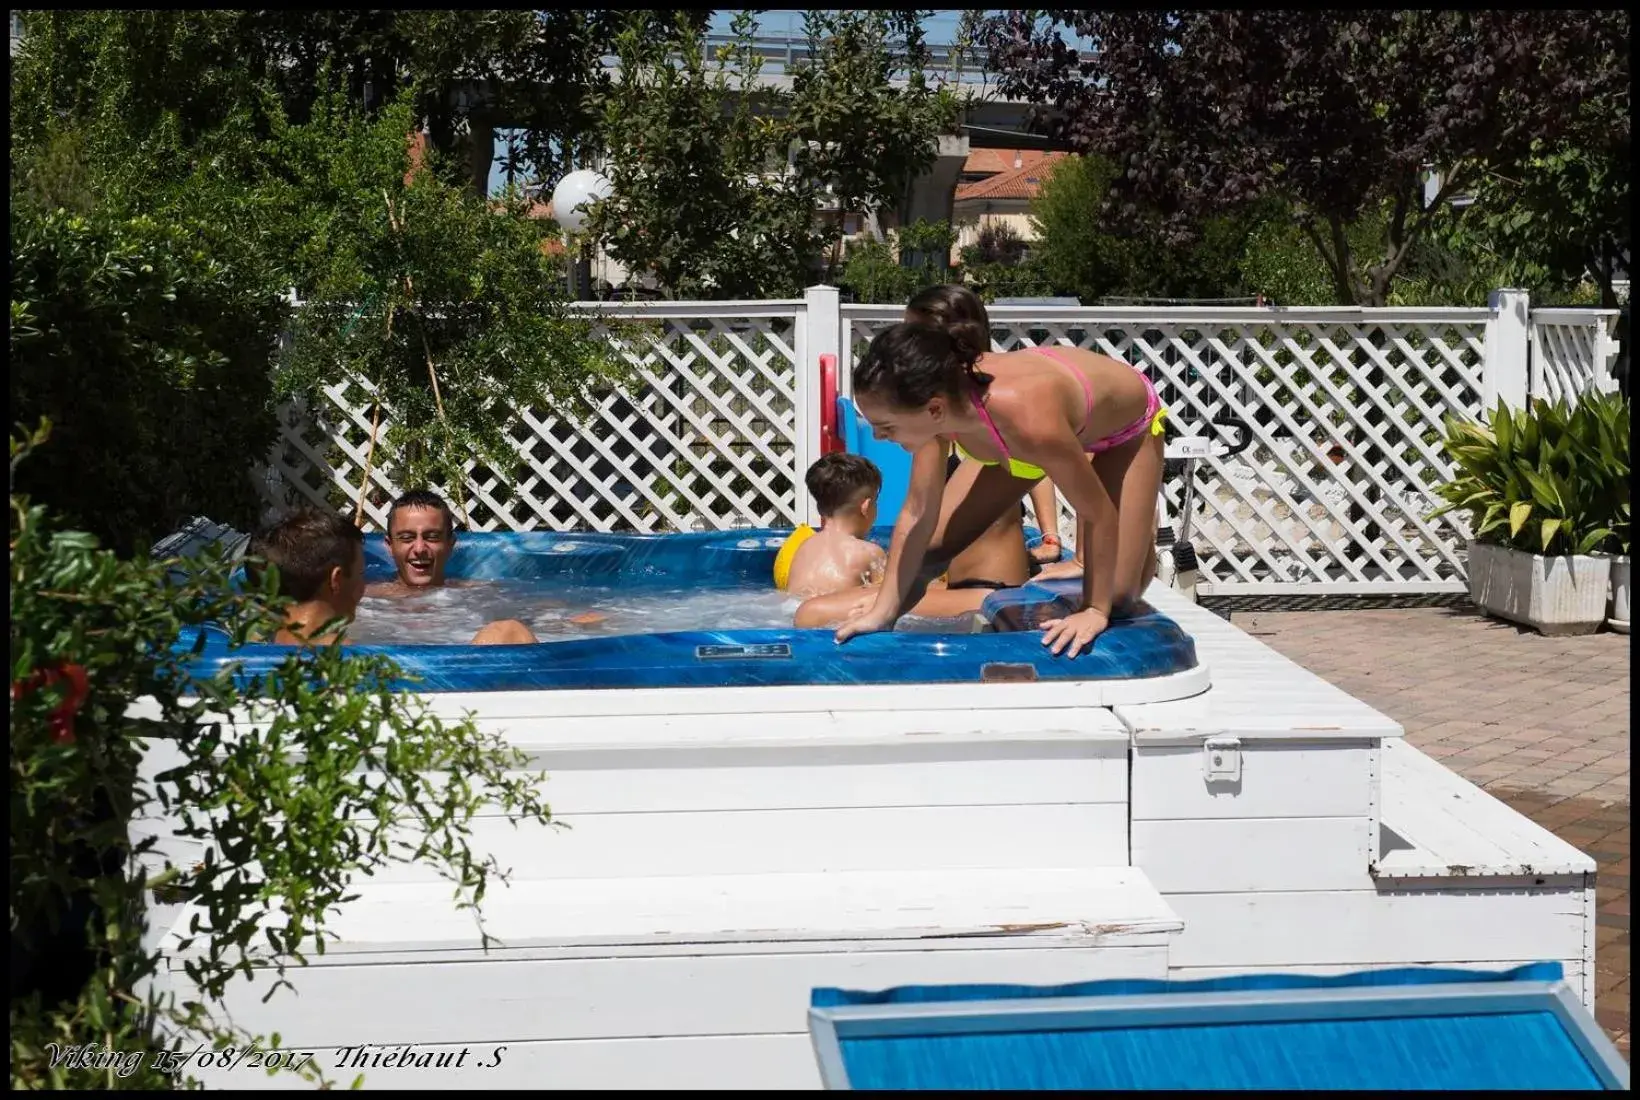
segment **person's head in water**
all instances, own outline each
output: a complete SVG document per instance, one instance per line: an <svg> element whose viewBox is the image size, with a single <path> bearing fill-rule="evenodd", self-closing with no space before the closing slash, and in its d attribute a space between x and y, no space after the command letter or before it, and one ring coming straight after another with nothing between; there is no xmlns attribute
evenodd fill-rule
<svg viewBox="0 0 1640 1100"><path fill-rule="evenodd" d="M324 509L304 508L268 525L254 535L247 548L246 572L251 584L260 586L266 565L277 569L279 594L296 602L287 615L293 621L304 621L313 629L334 618L352 619L365 590L364 534L345 517Z"/></svg>
<svg viewBox="0 0 1640 1100"><path fill-rule="evenodd" d="M983 300L969 288L952 283L929 287L915 295L907 305L903 319L907 322L930 325L944 329L966 352L970 352L976 361L991 349L990 324Z"/></svg>
<svg viewBox="0 0 1640 1100"><path fill-rule="evenodd" d="M956 421L969 413L974 396L983 394L993 377L975 367L980 354L972 335L955 335L943 326L903 321L879 333L852 371L854 400L861 414L871 423L875 438L894 442L911 452L937 436L955 434Z"/></svg>
<svg viewBox="0 0 1640 1100"><path fill-rule="evenodd" d="M878 499L882 486L882 474L875 464L863 456L845 453L834 453L821 457L806 472L805 483L824 523L845 526L858 535L868 531L876 521Z"/></svg>
<svg viewBox="0 0 1640 1100"><path fill-rule="evenodd" d="M415 489L404 493L392 503L388 518L387 540L400 582L409 587L434 587L445 584L445 570L455 545L455 517L443 499L429 490Z"/></svg>

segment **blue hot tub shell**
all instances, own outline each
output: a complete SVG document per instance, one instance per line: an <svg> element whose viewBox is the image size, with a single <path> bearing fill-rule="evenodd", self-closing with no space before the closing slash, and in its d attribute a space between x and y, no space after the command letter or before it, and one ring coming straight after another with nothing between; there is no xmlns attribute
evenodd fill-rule
<svg viewBox="0 0 1640 1100"><path fill-rule="evenodd" d="M1033 626L1070 606L1077 581L998 592L987 601L986 615L1003 630L980 633L893 632L862 636L838 646L830 630L772 629L674 632L558 641L519 646L422 645L346 647L353 652L389 655L407 676L395 686L427 692L511 691L551 689L1120 680L1161 678L1197 668L1194 642L1171 619L1151 609L1111 624L1090 650L1074 658L1051 655ZM662 535L523 533L468 533L461 535L446 574L453 579L620 583L634 590L688 586L727 590L770 586L773 560L788 530L758 529ZM272 672L292 651L287 645L253 644L229 651L226 634L208 627L190 672L205 676L234 663L242 678ZM367 538L367 577L372 581L391 579L394 570L383 539ZM189 630L177 644L192 649L201 632ZM890 530L880 527L872 537L886 545Z"/></svg>

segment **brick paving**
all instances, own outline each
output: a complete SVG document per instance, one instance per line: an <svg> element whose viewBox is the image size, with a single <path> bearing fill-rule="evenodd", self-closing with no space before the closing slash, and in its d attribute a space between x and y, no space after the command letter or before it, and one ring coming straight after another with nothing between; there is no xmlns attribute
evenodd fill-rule
<svg viewBox="0 0 1640 1100"><path fill-rule="evenodd" d="M1466 607L1373 610L1234 613L1233 623L1402 724L1409 742L1597 860L1596 1016L1625 1058L1629 1057L1630 998L1629 919L1629 829L1630 649L1628 636L1606 632L1580 637L1551 638L1485 617Z"/></svg>

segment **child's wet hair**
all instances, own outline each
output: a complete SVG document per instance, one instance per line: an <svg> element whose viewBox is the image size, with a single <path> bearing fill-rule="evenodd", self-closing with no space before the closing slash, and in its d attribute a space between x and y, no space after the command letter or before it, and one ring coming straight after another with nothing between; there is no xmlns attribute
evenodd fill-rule
<svg viewBox="0 0 1640 1100"><path fill-rule="evenodd" d="M835 453L824 456L811 465L805 476L805 483L821 516L832 516L867 495L876 495L882 488L882 474L875 464L863 456L845 453Z"/></svg>

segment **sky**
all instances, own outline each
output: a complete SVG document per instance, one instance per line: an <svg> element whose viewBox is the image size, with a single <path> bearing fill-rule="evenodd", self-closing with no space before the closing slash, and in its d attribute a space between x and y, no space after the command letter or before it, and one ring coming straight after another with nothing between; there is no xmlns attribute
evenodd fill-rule
<svg viewBox="0 0 1640 1100"><path fill-rule="evenodd" d="M931 45L947 45L954 37L965 9L937 9L924 23L927 40ZM768 10L757 17L760 33L773 35L784 34L801 35L803 10ZM499 165L506 150L506 143L498 133L495 146L496 154L490 180L491 194L498 193L505 182ZM725 9L714 12L709 24L709 31L713 33L729 33L731 23L740 9ZM1086 48L1086 41L1078 43Z"/></svg>

